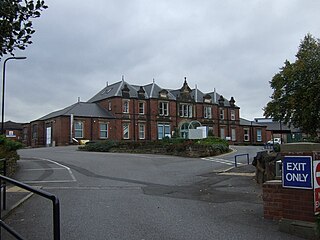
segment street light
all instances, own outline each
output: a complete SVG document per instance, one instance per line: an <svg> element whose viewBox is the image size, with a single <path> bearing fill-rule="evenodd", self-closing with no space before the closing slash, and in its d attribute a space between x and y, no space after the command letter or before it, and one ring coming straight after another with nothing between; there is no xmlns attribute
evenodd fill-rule
<svg viewBox="0 0 320 240"><path fill-rule="evenodd" d="M9 58L5 59L3 66L3 77L2 82L3 80L2 85L2 113L1 130L1 134L5 134L4 127L4 104L5 88L5 76L6 62L9 60L22 60L27 58L25 57L7 57Z"/></svg>

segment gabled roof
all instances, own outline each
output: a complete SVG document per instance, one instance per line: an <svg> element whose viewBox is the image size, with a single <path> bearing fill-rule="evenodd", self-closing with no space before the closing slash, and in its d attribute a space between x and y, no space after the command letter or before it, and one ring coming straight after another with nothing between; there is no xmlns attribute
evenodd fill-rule
<svg viewBox="0 0 320 240"><path fill-rule="evenodd" d="M46 120L57 117L62 116L69 116L72 114L77 117L86 117L107 118L114 118L114 116L109 112L105 110L97 104L96 103L78 102L74 104L63 109L56 111L53 112L38 119L39 120Z"/></svg>

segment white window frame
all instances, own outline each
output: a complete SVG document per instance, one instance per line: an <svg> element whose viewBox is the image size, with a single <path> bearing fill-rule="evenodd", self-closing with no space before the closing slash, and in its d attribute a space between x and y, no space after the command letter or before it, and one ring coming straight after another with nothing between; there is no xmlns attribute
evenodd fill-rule
<svg viewBox="0 0 320 240"><path fill-rule="evenodd" d="M245 142L249 142L250 140L250 132L249 128L244 128L244 140Z"/></svg>
<svg viewBox="0 0 320 240"><path fill-rule="evenodd" d="M130 101L127 100L123 101L123 113L129 113L129 102Z"/></svg>
<svg viewBox="0 0 320 240"><path fill-rule="evenodd" d="M99 130L100 138L103 139L107 139L108 137L108 132L109 134L108 127L109 129L109 124L105 122L100 122L99 124L99 128L100 132ZM106 126L106 129L102 129L101 126L104 125Z"/></svg>
<svg viewBox="0 0 320 240"><path fill-rule="evenodd" d="M171 127L169 123L158 123L157 128L158 139L163 139L165 137L171 137ZM162 136L160 136L159 131L160 127L162 130Z"/></svg>
<svg viewBox="0 0 320 240"><path fill-rule="evenodd" d="M168 116L169 114L169 103L167 102L159 102L159 115L162 116Z"/></svg>
<svg viewBox="0 0 320 240"><path fill-rule="evenodd" d="M143 115L145 113L144 109L145 111L145 103L143 102L139 102L138 105L139 110L139 114Z"/></svg>
<svg viewBox="0 0 320 240"><path fill-rule="evenodd" d="M225 119L224 114L224 109L220 109L220 115L219 113L220 119L220 120L224 120Z"/></svg>
<svg viewBox="0 0 320 240"><path fill-rule="evenodd" d="M74 121L74 137L77 138L83 138L84 136L84 122L82 121ZM78 127L81 126L81 128Z"/></svg>
<svg viewBox="0 0 320 240"><path fill-rule="evenodd" d="M236 128L231 128L231 139L232 141L236 141Z"/></svg>
<svg viewBox="0 0 320 240"><path fill-rule="evenodd" d="M139 126L139 139L145 139L145 124L140 123Z"/></svg>
<svg viewBox="0 0 320 240"><path fill-rule="evenodd" d="M211 106L204 106L204 118L209 119L213 118L212 117L212 110Z"/></svg>
<svg viewBox="0 0 320 240"><path fill-rule="evenodd" d="M233 109L232 108L230 115L231 120L235 120L236 118L235 110Z"/></svg>
<svg viewBox="0 0 320 240"><path fill-rule="evenodd" d="M226 128L222 127L220 129L220 137L221 139L225 139L226 138L225 133L225 129Z"/></svg>
<svg viewBox="0 0 320 240"><path fill-rule="evenodd" d="M179 104L179 116L182 117L192 118L193 114L193 106L190 104L185 104L181 103L183 104Z"/></svg>
<svg viewBox="0 0 320 240"><path fill-rule="evenodd" d="M112 109L112 102L110 100L108 103L108 110L111 111Z"/></svg>
<svg viewBox="0 0 320 240"><path fill-rule="evenodd" d="M123 123L122 126L122 138L125 139L130 139L130 124L128 123Z"/></svg>
<svg viewBox="0 0 320 240"><path fill-rule="evenodd" d="M256 130L257 136L257 142L262 142L262 129L258 129Z"/></svg>

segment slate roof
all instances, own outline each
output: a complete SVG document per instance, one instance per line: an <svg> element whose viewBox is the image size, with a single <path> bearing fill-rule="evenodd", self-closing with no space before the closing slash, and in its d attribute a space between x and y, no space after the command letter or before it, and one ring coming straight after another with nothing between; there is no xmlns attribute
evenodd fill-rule
<svg viewBox="0 0 320 240"><path fill-rule="evenodd" d="M97 102L106 99L114 97L122 97L122 90L126 84L129 90L130 98L138 98L138 92L141 86L145 92L145 99L155 98L159 98L159 92L165 88L162 88L154 82L149 84L140 86L138 85L132 85L127 82L123 80L107 86L90 99L87 102L92 103ZM207 94L211 95L212 103L217 103L221 95L215 92L204 93L198 89L192 89L191 93L191 97L195 99L196 102L203 102L203 97ZM168 100L176 100L180 94L180 89L164 89L168 91ZM224 106L230 106L229 100L224 98ZM214 94L216 94L216 98L214 98ZM216 100L216 102L213 101Z"/></svg>
<svg viewBox="0 0 320 240"><path fill-rule="evenodd" d="M53 112L38 119L39 120L46 120L57 117L62 116L69 116L72 114L77 117L86 117L107 118L114 118L114 116L109 112L105 110L97 104L95 103L82 102L78 102L74 104L63 109L56 111Z"/></svg>
<svg viewBox="0 0 320 240"><path fill-rule="evenodd" d="M280 122L273 121L275 122L268 122L260 123L263 125L267 127L267 131L279 131L296 132L300 132L300 129L298 128L290 127L287 125L283 123L280 126Z"/></svg>
<svg viewBox="0 0 320 240"><path fill-rule="evenodd" d="M5 123L4 121L4 129L9 130L20 130L24 129L22 127L23 123L18 123L10 121L6 121Z"/></svg>
<svg viewBox="0 0 320 240"><path fill-rule="evenodd" d="M254 121L250 121L246 119L242 118L240 118L240 125L245 126L255 126L260 127L258 126L262 127L266 127L265 126L264 124L260 124Z"/></svg>

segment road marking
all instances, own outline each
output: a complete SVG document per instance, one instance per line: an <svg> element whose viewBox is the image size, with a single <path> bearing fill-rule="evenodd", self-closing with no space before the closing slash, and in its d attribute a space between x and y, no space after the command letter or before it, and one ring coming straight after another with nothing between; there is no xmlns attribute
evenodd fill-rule
<svg viewBox="0 0 320 240"><path fill-rule="evenodd" d="M209 157L205 158L201 158L202 160L214 162L220 163L228 165L234 165L234 161L224 159L213 157ZM243 163L237 163L237 165L243 165Z"/></svg>
<svg viewBox="0 0 320 240"><path fill-rule="evenodd" d="M41 183L62 183L75 182L75 180L50 180L46 181L23 181L23 182L28 184Z"/></svg>
<svg viewBox="0 0 320 240"><path fill-rule="evenodd" d="M40 158L36 158L30 159L30 158L27 160L18 160L21 161L46 161L54 164L60 166L60 168L53 168L27 169L22 170L25 171L35 171L58 170L67 170L72 180L57 180L39 181L24 181L22 182L30 184L33 183L56 183L71 182L75 182L77 181L75 177L70 168L64 165L50 159Z"/></svg>
<svg viewBox="0 0 320 240"><path fill-rule="evenodd" d="M23 169L20 171L41 171L56 170L67 170L64 168L41 168L43 169L39 168L41 169Z"/></svg>

